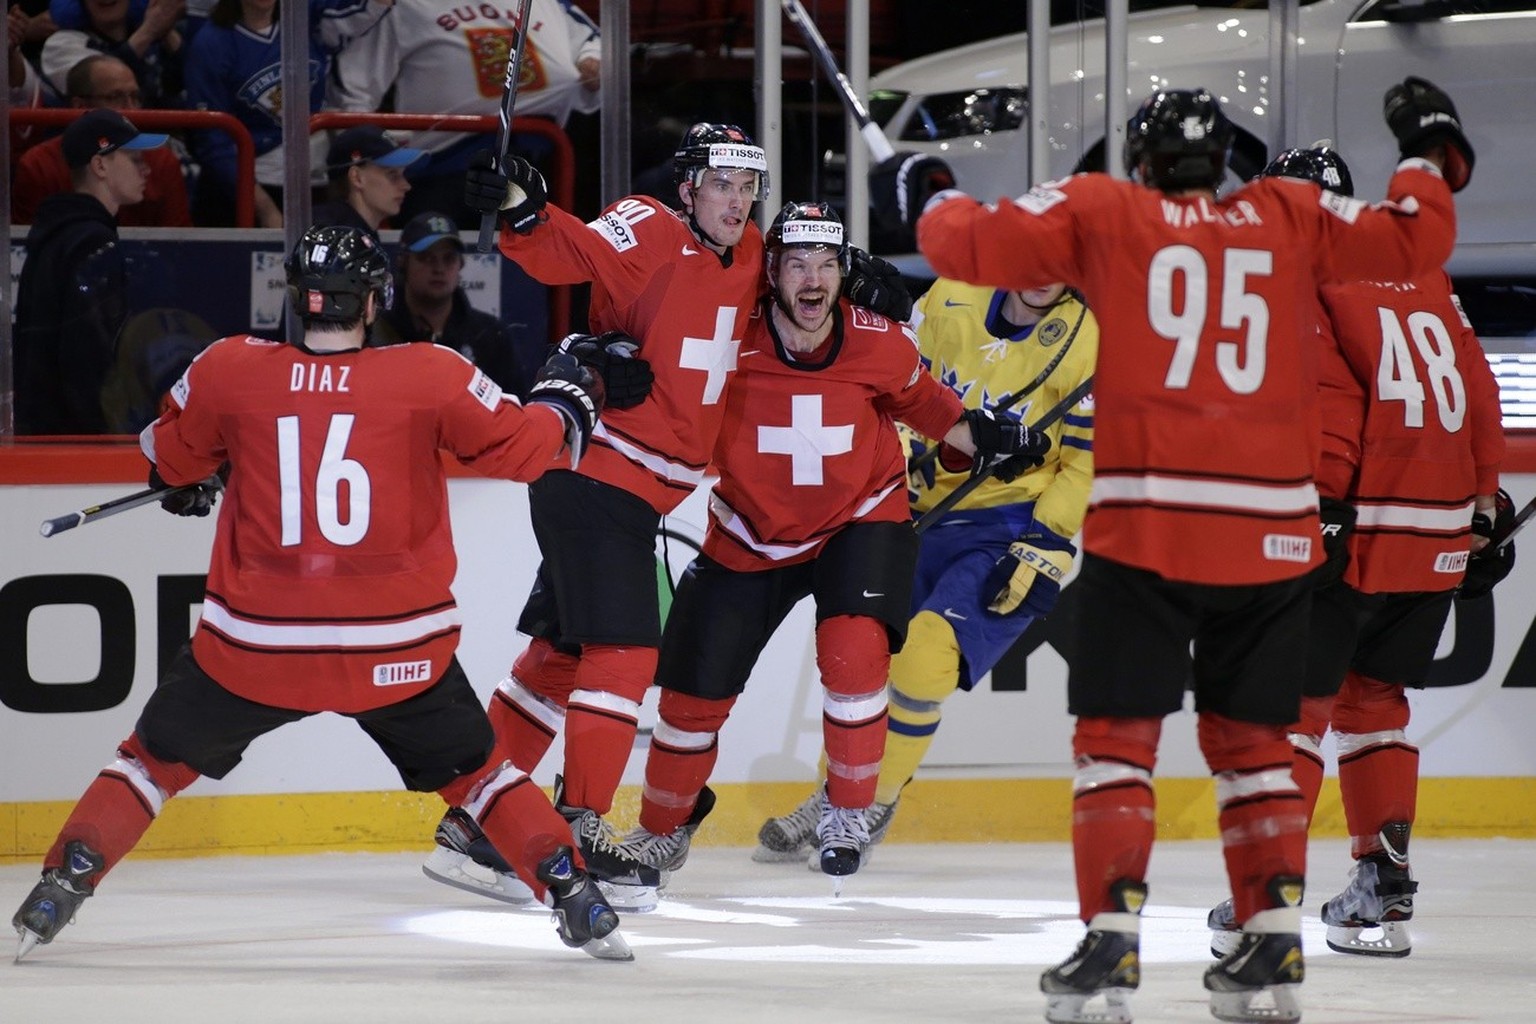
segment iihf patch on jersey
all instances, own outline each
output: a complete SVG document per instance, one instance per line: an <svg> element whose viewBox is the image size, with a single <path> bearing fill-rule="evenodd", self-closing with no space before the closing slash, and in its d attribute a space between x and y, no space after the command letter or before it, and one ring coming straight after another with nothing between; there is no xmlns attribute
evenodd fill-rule
<svg viewBox="0 0 1536 1024"><path fill-rule="evenodd" d="M587 225L606 239L617 252L626 252L639 244L638 240L630 226L626 221L612 213L605 213Z"/></svg>
<svg viewBox="0 0 1536 1024"><path fill-rule="evenodd" d="M886 318L877 313L858 306L852 306L852 326L857 329L878 330L886 330L890 323Z"/></svg>
<svg viewBox="0 0 1536 1024"><path fill-rule="evenodd" d="M1434 564L1433 571L1437 573L1450 574L1462 573L1466 570L1469 559L1469 552L1465 551L1457 552L1442 552L1437 555Z"/></svg>
<svg viewBox="0 0 1536 1024"><path fill-rule="evenodd" d="M490 411L495 411L502 399L502 390L499 385L480 370L476 369L468 384L468 390L473 397Z"/></svg>
<svg viewBox="0 0 1536 1024"><path fill-rule="evenodd" d="M1266 560L1305 563L1311 561L1313 538L1305 536L1268 534L1263 537L1263 551Z"/></svg>
<svg viewBox="0 0 1536 1024"><path fill-rule="evenodd" d="M1330 191L1323 190L1320 197L1320 206L1347 223L1355 224L1359 214L1368 204L1360 199L1342 196Z"/></svg>
<svg viewBox="0 0 1536 1024"><path fill-rule="evenodd" d="M1068 331L1067 323L1062 318L1052 318L1039 326L1035 332L1039 342L1043 346L1049 347L1062 339Z"/></svg>
<svg viewBox="0 0 1536 1024"><path fill-rule="evenodd" d="M1014 200L1014 204L1035 215L1042 215L1050 209L1067 199L1066 194L1058 189L1043 184L1035 186L1028 192Z"/></svg>
<svg viewBox="0 0 1536 1024"><path fill-rule="evenodd" d="M372 667L373 684L379 687L423 683L432 681L432 662L425 659L417 661L380 664Z"/></svg>

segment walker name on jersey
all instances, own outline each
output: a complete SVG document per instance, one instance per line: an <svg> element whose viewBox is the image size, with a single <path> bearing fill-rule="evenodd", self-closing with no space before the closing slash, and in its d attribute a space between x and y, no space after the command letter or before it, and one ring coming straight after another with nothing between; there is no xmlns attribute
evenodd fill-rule
<svg viewBox="0 0 1536 1024"><path fill-rule="evenodd" d="M1263 539L1264 556L1267 560L1306 563L1311 560L1313 539L1305 536L1266 534Z"/></svg>
<svg viewBox="0 0 1536 1024"><path fill-rule="evenodd" d="M430 682L432 677L432 664L430 660L382 664L372 667L373 685L380 687Z"/></svg>
<svg viewBox="0 0 1536 1024"><path fill-rule="evenodd" d="M1200 198L1191 202L1164 199L1161 204L1166 222L1172 227L1178 228L1210 223L1221 223L1234 227L1259 226L1263 223L1255 208L1245 200L1237 200L1228 208L1217 207L1205 198Z"/></svg>
<svg viewBox="0 0 1536 1024"><path fill-rule="evenodd" d="M1469 558L1469 552L1465 551L1457 552L1441 552L1436 557L1433 571L1437 573L1452 574L1459 574L1465 572Z"/></svg>

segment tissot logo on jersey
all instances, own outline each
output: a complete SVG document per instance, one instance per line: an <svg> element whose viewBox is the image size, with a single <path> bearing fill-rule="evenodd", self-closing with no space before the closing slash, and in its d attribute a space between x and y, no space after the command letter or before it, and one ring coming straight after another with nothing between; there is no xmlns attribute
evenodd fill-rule
<svg viewBox="0 0 1536 1024"><path fill-rule="evenodd" d="M372 672L374 685L379 687L427 682L431 680L432 664L430 660L382 664L374 666Z"/></svg>

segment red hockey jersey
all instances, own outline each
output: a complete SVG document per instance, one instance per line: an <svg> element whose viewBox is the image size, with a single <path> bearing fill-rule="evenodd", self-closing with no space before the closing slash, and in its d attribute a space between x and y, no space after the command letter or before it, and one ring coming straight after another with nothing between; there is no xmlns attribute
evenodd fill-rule
<svg viewBox="0 0 1536 1024"><path fill-rule="evenodd" d="M1505 447L1497 382L1443 271L1408 283L1357 282L1324 287L1325 323L1348 374L1324 375L1324 472L1318 486L1353 503L1358 511L1345 581L1363 592L1445 591L1459 584L1467 563L1474 496L1495 493Z"/></svg>
<svg viewBox="0 0 1536 1024"><path fill-rule="evenodd" d="M790 355L774 331L766 298L748 324L746 347L752 352L749 369L732 380L725 419L714 458L720 478L710 497L711 515L703 547L705 554L733 570L754 571L810 560L833 533L851 522L903 522L909 519L904 456L895 421L900 419L929 437L943 437L965 411L956 397L922 368L915 339L907 327L840 299L830 339L815 353Z"/></svg>
<svg viewBox="0 0 1536 1024"><path fill-rule="evenodd" d="M258 703L304 710L357 711L399 702L427 688L443 674L457 646L460 619L450 587L456 568L441 450L485 475L527 481L539 476L563 450L565 425L551 407L521 407L463 357L446 348L421 343L316 355L290 345L238 335L215 343L201 354L171 391L171 408L142 434L142 443L167 483L184 484L208 477L227 459L233 465L219 515L202 615L192 643L200 667L227 689Z"/></svg>
<svg viewBox="0 0 1536 1024"><path fill-rule="evenodd" d="M615 203L589 225L551 206L547 223L524 237L502 227L500 250L535 278L550 285L592 282L590 328L595 334L618 329L635 338L656 376L652 393L643 403L626 410L606 409L578 471L638 495L663 514L674 508L702 481L723 415L725 387L736 369L746 321L763 286L763 238L756 224L749 224L742 240L724 260L697 240L680 215L653 199L632 196Z"/></svg>
<svg viewBox="0 0 1536 1024"><path fill-rule="evenodd" d="M1094 173L1036 187L1018 200L987 207L963 197L940 201L919 221L919 245L939 275L1003 288L1026 288L1062 279L1082 288L1101 325L1101 350L1095 377L1095 475L1083 537L1087 551L1176 580L1209 584L1257 584L1298 576L1321 562L1314 477L1318 448L1316 346L1313 342L1314 291L1326 281L1353 277L1410 278L1442 265L1456 235L1452 200L1443 180L1424 161L1406 161L1392 180L1390 194L1399 202L1373 206L1283 178L1262 179L1222 198L1177 197Z"/></svg>

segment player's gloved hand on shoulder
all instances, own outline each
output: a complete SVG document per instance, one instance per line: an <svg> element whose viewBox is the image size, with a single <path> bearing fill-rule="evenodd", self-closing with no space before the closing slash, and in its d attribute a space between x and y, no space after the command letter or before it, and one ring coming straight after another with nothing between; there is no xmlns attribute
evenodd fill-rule
<svg viewBox="0 0 1536 1024"><path fill-rule="evenodd" d="M558 350L572 354L582 365L590 368L602 379L605 396L605 408L628 409L641 403L651 392L655 378L650 363L638 355L639 345L631 336L618 331L610 331L598 336L587 334L570 334L559 343Z"/></svg>
<svg viewBox="0 0 1536 1024"><path fill-rule="evenodd" d="M1058 599L1063 581L1071 568L1076 551L1070 541L1037 522L1033 522L1023 535L1013 542L1004 556L998 560L983 582L982 597L991 612L1004 615L1021 610L1035 618L1048 614Z"/></svg>
<svg viewBox="0 0 1536 1024"><path fill-rule="evenodd" d="M1426 79L1410 76L1401 83L1389 87L1384 98L1384 116L1400 147L1400 155L1404 158L1424 156L1436 147L1443 146L1445 154L1443 173L1446 181L1453 192L1462 190L1470 180L1475 162L1475 154L1464 133L1454 104L1445 92Z"/></svg>
<svg viewBox="0 0 1536 1024"><path fill-rule="evenodd" d="M904 250L909 251L916 249L915 228L927 202L937 193L955 186L955 177L951 168L939 157L903 150L876 165L869 172L871 209L878 225L901 243Z"/></svg>
<svg viewBox="0 0 1536 1024"><path fill-rule="evenodd" d="M1347 540L1355 525L1357 514L1356 506L1344 501L1325 497L1320 499L1320 534L1326 562L1317 570L1316 584L1320 586L1326 586L1341 579L1348 565L1349 560Z"/></svg>
<svg viewBox="0 0 1536 1024"><path fill-rule="evenodd" d="M1015 420L997 417L990 409L972 409L965 412L962 419L967 425L977 453L972 462L972 475L980 473L997 464L1004 463L1016 457L1019 464L1026 468L1042 464L1051 444L1048 436Z"/></svg>
<svg viewBox="0 0 1536 1024"><path fill-rule="evenodd" d="M844 279L842 293L853 304L864 307L891 319L905 322L911 317L913 301L902 275L895 265L858 247L850 247L851 263L849 273Z"/></svg>
<svg viewBox="0 0 1536 1024"><path fill-rule="evenodd" d="M567 443L578 457L585 452L591 435L604 404L604 392L602 379L570 353L556 351L542 366L528 395L527 404L547 404L561 412L568 424Z"/></svg>
<svg viewBox="0 0 1536 1024"><path fill-rule="evenodd" d="M160 502L162 509L174 515L202 517L208 516L215 506L229 472L229 465L226 461L215 475L200 483L188 487L174 488L161 477L155 464L150 464L147 482L149 488L168 490L166 496Z"/></svg>
<svg viewBox="0 0 1536 1024"><path fill-rule="evenodd" d="M1478 599L1488 596L1497 584L1509 574L1515 563L1515 545L1511 542L1497 548L1490 544L1471 554L1465 575L1456 595L1462 599ZM1474 513L1471 532L1476 536L1487 538L1503 535L1513 522L1515 513L1513 498L1501 487L1495 496L1495 510L1491 517L1484 512Z"/></svg>
<svg viewBox="0 0 1536 1024"><path fill-rule="evenodd" d="M506 225L519 234L527 234L546 218L544 210L548 200L547 188L541 173L526 159L509 154L504 155L499 170L488 152L474 156L466 174L464 203L479 214L495 213Z"/></svg>

